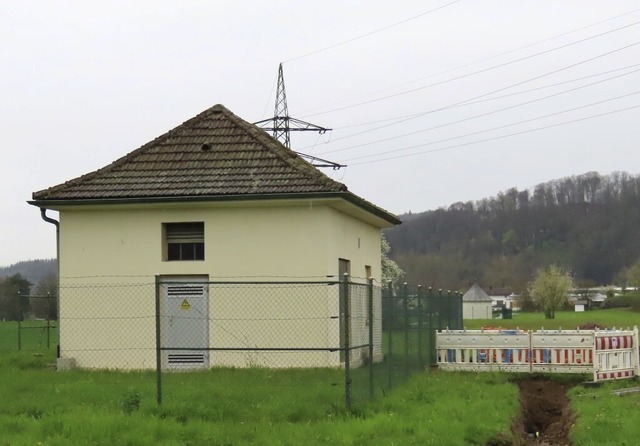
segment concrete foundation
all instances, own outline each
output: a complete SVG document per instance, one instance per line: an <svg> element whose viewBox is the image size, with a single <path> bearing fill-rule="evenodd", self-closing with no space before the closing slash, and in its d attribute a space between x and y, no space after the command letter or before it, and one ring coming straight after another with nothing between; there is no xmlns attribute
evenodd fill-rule
<svg viewBox="0 0 640 446"><path fill-rule="evenodd" d="M60 371L71 370L76 368L76 362L74 358L57 358L57 364L56 362L57 370Z"/></svg>

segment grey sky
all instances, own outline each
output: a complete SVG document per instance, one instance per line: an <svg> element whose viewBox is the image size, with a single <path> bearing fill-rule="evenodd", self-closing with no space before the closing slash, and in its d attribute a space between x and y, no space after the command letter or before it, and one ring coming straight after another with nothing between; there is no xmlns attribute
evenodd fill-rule
<svg viewBox="0 0 640 446"><path fill-rule="evenodd" d="M510 187L526 188L553 179L594 170L604 174L619 170L638 173L640 152L637 148L640 96L640 6L636 0L461 0L348 2L333 0L320 2L284 1L94 1L0 1L0 128L2 136L0 266L27 259L55 256L54 228L41 220L37 209L26 204L32 193L102 167L218 102L250 122L272 116L278 63L286 60L284 68L290 116L335 129L326 135L292 135L292 148L350 165L329 175L346 183L352 191L395 213L416 212L490 196Z"/></svg>

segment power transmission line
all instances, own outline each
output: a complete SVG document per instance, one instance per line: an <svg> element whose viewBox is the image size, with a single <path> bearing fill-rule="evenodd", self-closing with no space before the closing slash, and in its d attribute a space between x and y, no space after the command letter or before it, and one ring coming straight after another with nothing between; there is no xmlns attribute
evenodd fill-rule
<svg viewBox="0 0 640 446"><path fill-rule="evenodd" d="M613 50L560 68L504 87L452 104L435 109L429 110L422 113L410 116L401 120L371 129L358 132L338 138L334 138L332 142L338 141L385 128L403 123L427 115L457 107L488 96L537 80L575 67L599 59L640 44L640 42L636 42L629 45L617 48Z"/></svg>
<svg viewBox="0 0 640 446"><path fill-rule="evenodd" d="M287 60L282 63L286 63L301 59L308 56L317 54L324 51L335 48L372 35L411 21L458 3L463 0L456 0L446 4L411 17L387 26L375 30L358 36L308 53Z"/></svg>
<svg viewBox="0 0 640 446"><path fill-rule="evenodd" d="M640 8L632 10L579 28L578 28L559 34L510 50L491 56L468 63L461 65L416 79L391 86L381 90L349 99L332 103L323 107L328 107L353 100L390 90L406 85L414 83L471 66L509 54L523 50L540 44L549 41L586 29L638 12ZM307 113L305 110L303 113Z"/></svg>
<svg viewBox="0 0 640 446"><path fill-rule="evenodd" d="M629 107L611 111L554 124L552 124L536 128L512 133L470 142L462 143L450 146L424 151L379 159L350 164L352 166L368 164L415 156L447 150L506 138L519 135L525 134L578 122L618 113L635 109L640 108L640 105L637 105ZM414 148L430 144L430 143L410 147ZM409 148L401 149L399 150L404 150Z"/></svg>
<svg viewBox="0 0 640 446"><path fill-rule="evenodd" d="M566 48L577 44L622 30L640 24L640 20L630 24L592 36L585 38L566 44L506 62L479 70L423 86L397 93L346 106L341 107L325 111L308 114L304 114L301 116L306 118L310 117L348 109L381 101L412 93L450 82L462 79L516 63Z"/></svg>
<svg viewBox="0 0 640 446"><path fill-rule="evenodd" d="M498 113L534 103L576 91L585 88L636 73L640 72L640 68L626 73L611 77L563 91L509 106L477 115L431 127L414 131L400 135L342 148L328 151L320 152L323 154L339 152L350 150L361 147L397 139L401 137L405 137L461 123Z"/></svg>
<svg viewBox="0 0 640 446"><path fill-rule="evenodd" d="M450 109L464 106L473 105L524 94L580 81L619 71L628 69L640 66L640 63L601 72L564 81L545 85L525 90L470 102L449 107ZM422 116L426 112L420 112L407 115L399 116L360 123L352 124L336 127L334 127L334 130L338 130L369 125L378 124L385 122L398 120ZM635 73L635 70L625 74ZM352 136L348 135L338 140Z"/></svg>
<svg viewBox="0 0 640 446"><path fill-rule="evenodd" d="M474 136L480 134L530 122L578 110L613 101L638 94L640 93L640 90L619 96L572 108L561 111L535 117L513 123L495 127L470 133L453 137L400 149L396 149L362 156L349 159L346 161L368 158L412 149L413 148L445 142L470 136Z"/></svg>

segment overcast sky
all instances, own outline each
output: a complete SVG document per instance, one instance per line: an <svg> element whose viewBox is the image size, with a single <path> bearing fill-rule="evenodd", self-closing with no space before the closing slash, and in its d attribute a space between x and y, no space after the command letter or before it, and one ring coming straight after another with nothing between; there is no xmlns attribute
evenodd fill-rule
<svg viewBox="0 0 640 446"><path fill-rule="evenodd" d="M278 64L283 63L290 116L334 129L326 134L292 134L293 149L349 165L344 169L326 172L356 193L395 213L418 212L494 195L510 187L529 188L549 180L594 171L606 174L619 170L639 174L640 70L640 4L635 0L438 0L349 2L334 0L318 2L296 1L0 1L0 129L3 156L0 166L0 266L28 259L55 257L55 228L41 220L38 209L27 204L32 193L98 169L219 102L250 123L273 115Z"/></svg>

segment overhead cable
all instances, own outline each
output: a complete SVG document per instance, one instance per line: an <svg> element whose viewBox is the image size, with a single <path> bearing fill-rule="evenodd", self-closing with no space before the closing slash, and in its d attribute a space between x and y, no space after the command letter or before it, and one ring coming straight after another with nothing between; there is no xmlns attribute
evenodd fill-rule
<svg viewBox="0 0 640 446"><path fill-rule="evenodd" d="M351 166L375 163L396 159L410 157L430 153L448 150L461 147L497 140L519 135L525 134L578 122L623 112L635 109L640 108L640 104L629 107L580 118L527 130L520 131L509 134L492 137L480 140L467 142L445 147L423 151L407 154L394 156L380 159L348 164ZM431 144L431 143L424 144L411 147L414 148Z"/></svg>
<svg viewBox="0 0 640 446"><path fill-rule="evenodd" d="M461 104L450 106L449 109L465 106L474 105L514 96L516 96L532 92L572 83L615 72L640 66L640 63L637 64L629 65L622 67L572 79L545 85L502 95L478 100ZM372 121L346 125L332 128L335 131L350 128L376 124L408 118L418 117L424 114L426 112L420 112L407 115L380 119ZM635 70L624 74L629 74L635 72ZM352 135L348 135L342 138L350 137ZM330 151L325 153L330 153Z"/></svg>
<svg viewBox="0 0 640 446"><path fill-rule="evenodd" d="M416 79L398 84L390 87L346 100L341 101L323 106L328 107L363 97L368 96L418 82L427 79L475 65L532 47L548 41L554 40L561 37L611 21L640 11L640 8L632 10L579 28L578 28L559 34L513 49L494 55L471 62L451 68Z"/></svg>
<svg viewBox="0 0 640 446"><path fill-rule="evenodd" d="M348 109L381 101L412 93L429 88L483 73L496 69L556 51L596 38L606 35L640 24L640 20L630 24L592 36L585 38L566 44L506 62L469 73L430 84L390 95L385 96L354 104L325 111L308 114L303 114L302 117L306 118L310 117Z"/></svg>
<svg viewBox="0 0 640 446"><path fill-rule="evenodd" d="M622 74L597 81L570 89L527 101L477 115L458 120L427 128L414 131L400 135L373 141L333 150L321 152L321 154L340 152L350 150L361 147L397 139L401 137L405 137L453 125L487 116L527 105L576 91L585 88L629 75L635 73L640 72L640 68L632 71Z"/></svg>
<svg viewBox="0 0 640 446"><path fill-rule="evenodd" d="M458 3L463 0L456 0L446 4L411 17L387 26L375 30L358 36L332 45L308 53L283 61L285 63L301 59L308 56L317 54L324 51L338 47L369 36L403 24L429 14L445 8L454 4Z"/></svg>
<svg viewBox="0 0 640 446"><path fill-rule="evenodd" d="M405 122L430 114L453 108L494 94L537 80L578 66L632 47L640 44L639 41L587 59L560 68L519 82L483 94L439 108L426 111L422 113L405 118L398 121L377 127L374 129L366 130L341 137L332 139L334 142L385 128Z"/></svg>

